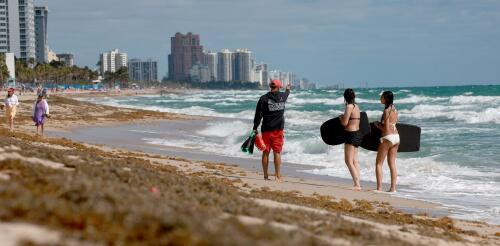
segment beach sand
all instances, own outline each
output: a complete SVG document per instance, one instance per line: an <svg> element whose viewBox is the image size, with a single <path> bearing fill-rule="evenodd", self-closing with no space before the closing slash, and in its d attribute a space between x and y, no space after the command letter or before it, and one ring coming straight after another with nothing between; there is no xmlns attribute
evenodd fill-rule
<svg viewBox="0 0 500 246"><path fill-rule="evenodd" d="M32 95L22 96L16 131L11 133L2 125L0 133L0 238L6 246L26 242L38 244L163 244L186 245L198 244L217 245L352 245L478 245L500 245L500 227L480 222L452 220L447 217L431 216L443 214L438 205L426 202L399 198L366 190L359 192L348 190L349 183L324 179L320 180L294 174L290 167L284 183L263 180L258 163L251 164L246 160L195 155L188 149L175 149L156 151L144 146L140 149L119 138L110 143L97 144L92 141L77 142L59 137L84 128L98 128L131 126L135 124L178 124L209 119L182 115L95 105L71 99L72 95L50 96L49 101L52 118L46 123L51 137L40 138L34 136L35 128L29 118L33 101ZM19 233L24 225L27 233Z"/></svg>

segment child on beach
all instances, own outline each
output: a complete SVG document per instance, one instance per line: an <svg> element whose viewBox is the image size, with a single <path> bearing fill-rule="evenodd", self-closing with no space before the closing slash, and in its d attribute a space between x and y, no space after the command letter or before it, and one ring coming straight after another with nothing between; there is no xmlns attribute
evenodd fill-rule
<svg viewBox="0 0 500 246"><path fill-rule="evenodd" d="M345 140L345 145L344 150L345 162L349 170L352 177L354 183L353 190L361 190L360 179L360 170L358 160L358 148L362 142L362 135L359 128L360 122L360 110L359 106L355 102L355 92L351 89L346 89L344 93L345 106L345 110L344 114L340 118L341 123L345 128L344 132Z"/></svg>
<svg viewBox="0 0 500 246"><path fill-rule="evenodd" d="M47 102L44 98L43 94L39 94L38 97L33 106L33 109L32 118L35 123L35 125L37 128L37 135L39 136L43 136L44 132L44 128L45 118L49 118L49 106Z"/></svg>
<svg viewBox="0 0 500 246"><path fill-rule="evenodd" d="M2 105L2 110L5 106L5 113L9 128L10 131L13 131L14 119L16 115L17 109L18 104L19 106L19 102L17 97L15 94L15 89L13 88L9 88L7 92L7 95L4 101L4 105Z"/></svg>
<svg viewBox="0 0 500 246"><path fill-rule="evenodd" d="M396 192L397 173L396 164L395 162L400 142L400 137L396 125L398 118L398 113L393 103L394 97L393 93L390 91L384 91L381 96L381 103L385 105L381 121L376 123L376 127L380 129L382 133L382 135L376 158L376 173L377 187L376 191L381 191L382 187L382 166L386 156L390 171L391 179L391 186L388 192Z"/></svg>

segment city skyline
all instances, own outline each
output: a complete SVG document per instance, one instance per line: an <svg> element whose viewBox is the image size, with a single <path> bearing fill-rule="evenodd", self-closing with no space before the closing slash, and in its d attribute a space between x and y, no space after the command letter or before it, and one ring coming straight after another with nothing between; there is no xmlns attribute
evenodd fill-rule
<svg viewBox="0 0 500 246"><path fill-rule="evenodd" d="M151 57L158 61L159 75L164 76L167 71L167 55L170 49L169 37L177 32L193 32L203 37L203 45L212 49L247 47L260 56L258 60L269 64L270 69L291 70L323 85L341 82L348 86L363 86L367 83L371 86L416 86L489 83L499 83L500 73L497 68L500 61L500 36L495 27L500 25L500 17L496 14L500 9L500 4L489 1L461 1L436 3L428 1L392 3L376 1L315 1L296 0L243 2L239 1L154 1L143 2L121 1L107 1L103 3L90 0L84 3L54 0L50 1L36 1L36 5L48 5L51 10L49 29L50 45L59 51L67 51L75 53L78 65L95 67L98 54L115 47L128 52L131 57ZM245 9L246 16L229 10L236 8ZM111 28L115 29L113 33L105 33ZM140 15L146 11L148 15Z"/></svg>

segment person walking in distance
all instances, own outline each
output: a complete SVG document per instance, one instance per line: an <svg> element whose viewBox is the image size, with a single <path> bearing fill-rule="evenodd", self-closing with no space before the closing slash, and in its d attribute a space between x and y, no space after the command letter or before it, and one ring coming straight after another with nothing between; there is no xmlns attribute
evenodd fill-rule
<svg viewBox="0 0 500 246"><path fill-rule="evenodd" d="M286 87L285 93L280 91L282 84L280 80L271 80L269 85L270 87L270 91L264 95L261 96L257 104L255 113L253 131L258 134L258 128L262 120L261 132L263 140L266 146L262 156L262 164L265 180L269 180L268 173L269 156L271 151L273 150L275 170L275 177L277 182L282 182L283 180L280 170L281 166L281 155L284 143L284 127L285 121L284 116L285 108L285 104L290 93L291 87L290 82Z"/></svg>
<svg viewBox="0 0 500 246"><path fill-rule="evenodd" d="M14 130L14 119L16 115L17 111L17 108L19 104L19 100L15 94L15 89L13 88L9 88L7 92L7 95L4 101L4 105L2 105L2 108L6 107L5 108L5 113L8 125L11 132Z"/></svg>

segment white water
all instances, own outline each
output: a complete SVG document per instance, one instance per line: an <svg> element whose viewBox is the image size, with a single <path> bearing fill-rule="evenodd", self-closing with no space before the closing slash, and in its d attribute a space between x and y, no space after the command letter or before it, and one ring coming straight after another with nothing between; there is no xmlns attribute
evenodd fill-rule
<svg viewBox="0 0 500 246"><path fill-rule="evenodd" d="M397 160L398 170L399 196L438 202L452 209L453 216L458 218L482 220L500 224L500 195L498 191L500 184L500 159L498 155L500 123L500 96L492 95L479 95L479 92L468 90L444 96L427 95L414 89L396 91L396 104L399 110L401 121L416 124L422 127L422 150L417 153L400 153ZM142 97L122 99L110 98L97 98L95 102L116 106L122 106L194 115L211 116L227 118L227 121L210 124L194 133L194 137L184 140L175 140L156 138L144 139L145 142L161 145L199 149L223 155L259 159L258 155L249 156L239 151L239 146L252 127L255 103L262 92L248 91L206 91L186 94L171 94L161 97ZM292 94L287 104L285 133L286 137L283 160L287 162L317 166L308 173L346 178L351 179L343 161L343 146L326 146L319 136L319 125L326 120L342 113L343 99L339 91L301 91ZM381 116L381 108L377 98L380 90L366 90L359 93L357 101L372 121ZM374 172L375 153L361 149L359 153L362 181L375 181ZM384 171L384 183L389 183L389 174L386 165Z"/></svg>

